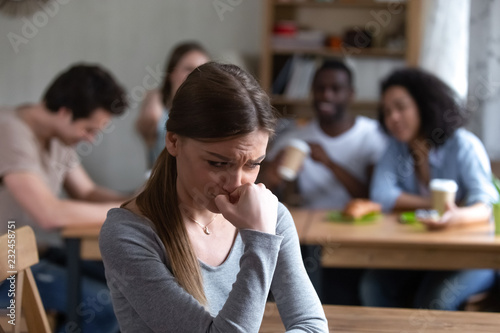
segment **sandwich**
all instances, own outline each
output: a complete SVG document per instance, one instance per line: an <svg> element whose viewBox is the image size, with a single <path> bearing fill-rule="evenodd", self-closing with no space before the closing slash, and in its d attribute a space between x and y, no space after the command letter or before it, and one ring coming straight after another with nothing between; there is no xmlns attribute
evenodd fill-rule
<svg viewBox="0 0 500 333"><path fill-rule="evenodd" d="M373 215L381 213L382 209L381 205L367 199L353 199L346 205L342 213L342 216L354 219L359 219L368 215Z"/></svg>

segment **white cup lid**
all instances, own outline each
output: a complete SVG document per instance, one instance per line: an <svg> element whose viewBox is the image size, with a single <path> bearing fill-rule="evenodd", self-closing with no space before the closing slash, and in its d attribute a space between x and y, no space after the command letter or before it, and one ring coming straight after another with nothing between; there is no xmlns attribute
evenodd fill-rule
<svg viewBox="0 0 500 333"><path fill-rule="evenodd" d="M431 190L448 192L455 192L458 190L458 186L456 182L454 180L444 179L432 179L430 183L430 188Z"/></svg>
<svg viewBox="0 0 500 333"><path fill-rule="evenodd" d="M296 178L297 174L295 171L285 166L279 166L278 168L278 172L283 179L288 181L292 181Z"/></svg>
<svg viewBox="0 0 500 333"><path fill-rule="evenodd" d="M310 146L304 140L296 139L290 139L287 145L287 146L291 146L299 150L304 152L305 154L309 154L310 152Z"/></svg>

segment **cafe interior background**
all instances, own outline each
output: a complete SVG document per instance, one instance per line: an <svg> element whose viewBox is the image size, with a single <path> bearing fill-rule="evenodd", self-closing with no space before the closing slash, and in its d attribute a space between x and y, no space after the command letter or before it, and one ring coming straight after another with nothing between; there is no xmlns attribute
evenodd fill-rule
<svg viewBox="0 0 500 333"><path fill-rule="evenodd" d="M245 68L258 77L262 75L262 62L266 47L264 40L269 34L266 30L266 10L269 2L258 0L142 0L113 0L99 1L53 0L43 11L36 0L37 11L21 17L12 17L5 0L0 2L0 101L2 105L16 105L21 103L38 101L44 89L55 75L75 62L98 63L109 69L126 87L131 105L125 114L113 120L110 126L98 136L96 142L80 144L78 151L85 167L93 179L98 183L120 191L132 191L143 183L147 165L145 147L133 126L145 91L160 84L166 57L176 43L188 40L197 40L206 47L214 60L235 63ZM358 100L377 101L379 80L395 68L403 66L410 56L412 63L435 73L454 87L473 109L473 118L468 126L483 142L492 160L500 160L500 111L500 0L409 0L420 1L421 17L408 17L406 21L412 21L414 32L421 37L418 50L403 57L378 57L346 55L345 60L355 71ZM380 6L356 22L356 27L377 29L375 24L384 25L386 19L399 14L390 12L390 2L372 0L387 4L387 8ZM408 47L408 41L403 41L403 47ZM388 12L390 16L384 16L382 11Z"/></svg>

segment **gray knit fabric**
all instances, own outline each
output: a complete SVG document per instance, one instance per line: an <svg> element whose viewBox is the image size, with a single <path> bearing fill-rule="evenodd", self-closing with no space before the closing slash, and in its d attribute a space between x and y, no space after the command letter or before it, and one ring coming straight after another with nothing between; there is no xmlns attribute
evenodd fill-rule
<svg viewBox="0 0 500 333"><path fill-rule="evenodd" d="M324 311L306 273L302 262L297 234L293 221L287 209L281 203L278 209L277 235L241 229L226 261L219 266L213 267L200 262L204 281L204 288L208 301L208 309L202 306L177 283L169 268L169 264L164 246L153 229L151 222L124 209L111 209L101 231L99 242L115 312L123 333L170 332L258 332L260 327L268 294L270 290L276 302L283 322L288 332L328 332Z"/></svg>

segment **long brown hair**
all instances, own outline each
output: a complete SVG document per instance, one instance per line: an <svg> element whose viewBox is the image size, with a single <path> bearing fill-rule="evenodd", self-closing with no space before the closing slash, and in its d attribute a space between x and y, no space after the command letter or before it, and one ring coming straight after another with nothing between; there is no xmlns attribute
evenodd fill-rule
<svg viewBox="0 0 500 333"><path fill-rule="evenodd" d="M270 103L269 98L253 77L235 65L225 65L211 62L203 65L194 70L180 87L174 98L166 126L168 131L187 138L217 140L247 134L259 129L267 131L272 136L276 122L276 114ZM137 206L144 215L153 222L157 233L165 246L173 274L182 287L204 306L207 302L204 292L201 271L197 258L190 242L182 216L176 188L177 171L176 158L164 149L157 160L144 190L136 199Z"/></svg>
<svg viewBox="0 0 500 333"><path fill-rule="evenodd" d="M169 57L165 66L165 77L161 89L161 99L164 106L168 107L170 106L172 90L172 84L170 79L170 75L181 60L185 55L193 51L200 52L208 57L208 53L199 43L195 42L186 42L176 46Z"/></svg>

